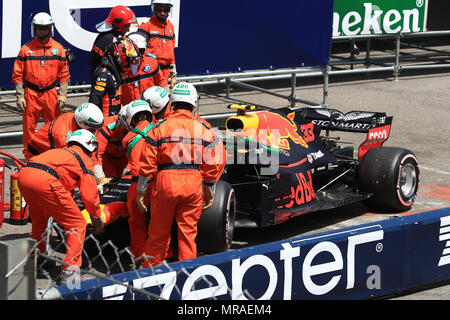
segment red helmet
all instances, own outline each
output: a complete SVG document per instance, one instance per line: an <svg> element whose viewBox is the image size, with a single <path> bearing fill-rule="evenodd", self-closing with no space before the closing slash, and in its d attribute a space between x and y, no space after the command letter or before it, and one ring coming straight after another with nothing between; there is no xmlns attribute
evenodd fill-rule
<svg viewBox="0 0 450 320"><path fill-rule="evenodd" d="M106 20L96 25L97 30L100 32L108 31L112 29L122 32L124 28L127 24L137 24L137 20L134 13L131 9L123 5L119 5L112 8Z"/></svg>

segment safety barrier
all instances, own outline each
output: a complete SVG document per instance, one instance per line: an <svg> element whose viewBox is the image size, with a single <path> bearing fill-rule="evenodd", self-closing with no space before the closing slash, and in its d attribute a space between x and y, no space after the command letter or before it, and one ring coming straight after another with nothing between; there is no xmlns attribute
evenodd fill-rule
<svg viewBox="0 0 450 320"><path fill-rule="evenodd" d="M335 58L331 57L329 65L303 68L292 68L272 70L260 70L241 72L235 72L215 74L182 76L178 77L178 81L186 81L198 87L217 85L225 86L226 98L231 98L231 87L234 86L271 95L288 101L292 109L299 103L306 105L321 105L328 108L328 97L330 76L336 76L392 72L394 82L398 80L402 71L413 70L422 70L445 69L450 68L450 64L440 62L450 60L450 52L411 44L401 43L402 39L415 38L441 37L450 35L450 30L444 31L437 31L410 33L405 34L399 33L393 34L342 36L333 38L333 45L342 42L349 42L351 47L355 47L357 42L366 42L366 55L364 59L356 59L352 50L348 59ZM300 98L296 95L297 79L323 78L323 93L320 100L312 101ZM372 47L371 43L375 40L393 40L395 49L393 56L371 57ZM290 80L290 91L288 95L256 86L255 83L273 80L286 80ZM69 94L70 98L88 96L90 85L69 85L69 91L83 91ZM405 47L412 47L425 51L421 54L413 53L407 55L406 61L402 62L401 49L402 44ZM22 137L22 131L0 132L0 138ZM0 97L15 94L15 90L0 91ZM0 126L5 125L18 125L22 121L0 122ZM0 99L0 103L10 103L15 102L15 98ZM344 65L349 65L350 69L338 70L332 70ZM218 120L219 115L203 115L208 121L208 116ZM220 114L220 121L224 121L229 115ZM363 67L353 68L354 65L363 65ZM421 61L426 63L417 63Z"/></svg>
<svg viewBox="0 0 450 320"><path fill-rule="evenodd" d="M368 299L397 293L409 289L440 282L450 279L450 207L406 216L401 216L377 222L255 246L157 267L153 269L145 269L73 283L49 290L43 298L82 299L183 299L195 300L200 299L236 300L257 299L285 300L296 299Z"/></svg>
<svg viewBox="0 0 450 320"><path fill-rule="evenodd" d="M450 64L441 62L450 60L450 52L412 44L401 43L402 39L441 37L450 35L450 30L440 31L371 35L343 36L333 38L333 44L345 41L353 48L357 42L366 42L366 55L364 59L356 59L354 51L350 51L350 57L344 59L331 56L329 65L325 66L305 67L268 70L261 70L212 74L179 76L177 81L187 81L198 87L217 85L225 85L226 93L226 98L231 98L231 87L234 86L275 96L288 101L291 107L295 107L297 103L309 105L319 105L328 106L329 81L331 76L350 75L393 72L394 81L398 81L402 71L413 70L428 70L449 68ZM297 79L323 78L323 95L315 101L304 100L296 95L296 89L298 85ZM372 48L371 42L375 40L394 40L394 54L377 58L371 56ZM256 86L255 83L273 80L287 80L290 80L290 91L288 95ZM90 88L89 84L69 86L69 98L88 96ZM16 98L2 98L6 96L15 95L15 90L2 90L0 94L0 104L13 103ZM401 54L401 46L412 47L422 50L426 53L412 53L403 58ZM0 138L21 137L23 133L19 131L0 133ZM21 124L20 120L15 122L1 122L0 126L12 124ZM350 69L338 70L334 69L347 64ZM353 68L354 65L363 65L363 67ZM417 63L421 61L426 63Z"/></svg>
<svg viewBox="0 0 450 320"><path fill-rule="evenodd" d="M2 257L0 261L0 300L30 300L34 299L36 290L35 283L35 273L34 260L28 258L30 250L34 246L34 241L28 238L29 239L18 239L6 241L0 241L0 256Z"/></svg>

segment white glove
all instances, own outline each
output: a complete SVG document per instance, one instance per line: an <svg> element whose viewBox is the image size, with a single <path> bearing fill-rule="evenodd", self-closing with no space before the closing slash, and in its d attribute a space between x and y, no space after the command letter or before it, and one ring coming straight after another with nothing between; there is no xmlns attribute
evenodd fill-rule
<svg viewBox="0 0 450 320"><path fill-rule="evenodd" d="M66 106L67 102L68 84L68 82L61 82L59 87L59 91L57 103L59 109L63 109Z"/></svg>
<svg viewBox="0 0 450 320"><path fill-rule="evenodd" d="M17 106L22 112L25 111L26 107L26 101L24 97L24 88L22 83L17 83L15 84L16 92L16 98L17 98L16 102Z"/></svg>
<svg viewBox="0 0 450 320"><path fill-rule="evenodd" d="M140 212L145 213L147 210L146 205L144 203L145 193L139 193L138 191L136 201L137 202L137 206Z"/></svg>
<svg viewBox="0 0 450 320"><path fill-rule="evenodd" d="M205 205L203 206L203 210L206 210L212 206L214 201L214 197L212 187L214 186L210 185L204 184L204 201Z"/></svg>
<svg viewBox="0 0 450 320"><path fill-rule="evenodd" d="M103 185L112 181L115 178L110 178L112 177L108 178L103 176L104 177L102 177L97 180L97 184L99 185Z"/></svg>
<svg viewBox="0 0 450 320"><path fill-rule="evenodd" d="M97 182L98 185L100 179L105 177L105 174L102 165L97 164L93 166L94 172L94 176Z"/></svg>

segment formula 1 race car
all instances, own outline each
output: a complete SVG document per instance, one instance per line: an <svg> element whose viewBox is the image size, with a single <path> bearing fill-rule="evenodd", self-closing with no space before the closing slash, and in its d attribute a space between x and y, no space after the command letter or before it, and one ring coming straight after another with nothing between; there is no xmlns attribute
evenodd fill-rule
<svg viewBox="0 0 450 320"><path fill-rule="evenodd" d="M415 200L419 183L419 168L415 155L407 149L381 146L389 137L392 119L384 113L355 111L344 114L338 110L326 108L273 109L250 112L254 107L245 105L232 105L228 108L237 109L238 114L225 120L226 134L223 140L227 151L227 164L223 175L216 185L213 206L203 212L199 222L197 239L199 250L208 253L224 251L230 248L235 227L264 227L281 223L299 215L315 211L331 209L361 201L365 202L369 207L385 210L404 211L410 209ZM357 147L339 145L339 138L330 137L330 131L345 131L365 134L365 140Z"/></svg>
<svg viewBox="0 0 450 320"><path fill-rule="evenodd" d="M228 250L231 245L235 227L255 227L262 228L281 223L300 215L316 211L327 210L363 201L370 207L385 210L404 211L410 209L415 200L419 183L419 168L415 155L407 149L381 146L389 137L392 118L380 112L353 111L345 114L335 109L310 107L293 109L287 108L255 111L254 106L230 104L229 108L237 110L237 115L229 117L225 123L225 133L222 137L227 153L227 162L222 178L214 185L214 201L212 206L203 212L198 225L197 243L199 252L214 253ZM102 207L111 222L124 213L127 187L130 181L129 176L101 196ZM329 136L332 131L343 131L365 134L365 139L357 148L340 143L339 138Z"/></svg>

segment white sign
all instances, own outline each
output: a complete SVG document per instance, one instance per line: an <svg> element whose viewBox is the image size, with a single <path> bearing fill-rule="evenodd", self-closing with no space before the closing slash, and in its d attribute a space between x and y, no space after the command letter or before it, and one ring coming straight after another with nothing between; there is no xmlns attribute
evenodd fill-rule
<svg viewBox="0 0 450 320"><path fill-rule="evenodd" d="M81 9L111 8L117 5L123 5L131 7L140 6L146 6L150 15L150 4L151 0L98 0L94 1L90 0L49 0L49 13L52 17L55 23L55 28L64 39L72 46L85 51L91 51L93 44L98 33L91 32L81 27L82 15ZM16 57L21 47L22 27L23 18L22 13L23 0L3 0L2 3L3 14L2 19L2 58L9 58ZM174 25L175 29L177 45L178 41L180 8L180 0L175 0L169 18ZM140 23L149 19L149 17L137 17L138 22ZM107 17L99 17L99 21L93 21L94 25Z"/></svg>
<svg viewBox="0 0 450 320"><path fill-rule="evenodd" d="M2 7L2 14L3 12L2 21L2 58L7 58L16 57L21 47L22 19L22 1L14 0L3 0Z"/></svg>

